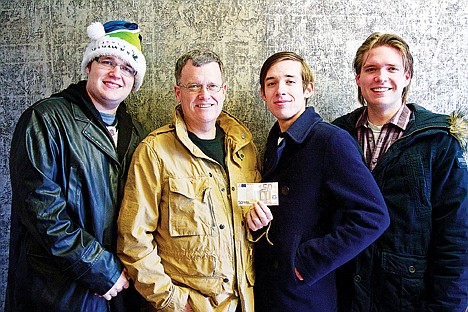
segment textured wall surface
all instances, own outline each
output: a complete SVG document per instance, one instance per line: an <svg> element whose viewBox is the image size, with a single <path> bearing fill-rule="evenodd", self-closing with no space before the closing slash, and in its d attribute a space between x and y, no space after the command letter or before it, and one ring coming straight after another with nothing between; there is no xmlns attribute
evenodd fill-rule
<svg viewBox="0 0 468 312"><path fill-rule="evenodd" d="M12 1L0 0L0 23L3 27L0 39L0 257L0 306L2 309L6 282L11 197L8 164L11 136L20 113L37 100L60 90L83 77L80 68L81 58L87 41L86 28L91 22L124 19L135 21L142 27L143 48L148 64L147 76L140 91L128 100L132 114L151 130L169 121L176 103L173 93L173 67L178 56L192 48L210 48L220 55L227 68L228 97L224 108L239 117L250 128L261 151L268 131L274 121L259 96L258 74L263 61L274 52L288 50L297 52L307 59L316 77L315 95L310 102L326 120L331 120L359 106L356 99L356 90L351 63L356 49L369 34L375 31L397 33L409 42L415 61L415 74L408 99L435 111L445 113L467 106L468 94L468 0L311 0L307 1L287 0L159 0L155 1L139 0L34 0Z"/></svg>

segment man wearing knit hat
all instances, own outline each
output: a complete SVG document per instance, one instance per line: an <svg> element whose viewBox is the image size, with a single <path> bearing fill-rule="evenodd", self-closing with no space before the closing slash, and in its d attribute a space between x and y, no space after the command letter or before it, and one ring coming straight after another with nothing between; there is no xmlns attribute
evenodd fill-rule
<svg viewBox="0 0 468 312"><path fill-rule="evenodd" d="M128 290L129 282L123 266L115 254L116 242L116 223L128 166L134 150L146 133L127 113L123 102L132 91L137 91L141 85L146 69L145 58L141 52L141 38L137 24L124 21L111 21L104 24L94 23L88 27L88 35L91 40L84 53L82 67L88 79L71 85L66 89L36 103L25 111L19 119L12 141L10 157L10 171L12 188L11 235L6 311L124 311L128 307L135 311L139 298L134 291Z"/></svg>

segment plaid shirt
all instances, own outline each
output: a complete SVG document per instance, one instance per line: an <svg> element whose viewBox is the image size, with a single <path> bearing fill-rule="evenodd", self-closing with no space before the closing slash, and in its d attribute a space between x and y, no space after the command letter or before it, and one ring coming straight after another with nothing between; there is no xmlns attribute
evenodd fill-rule
<svg viewBox="0 0 468 312"><path fill-rule="evenodd" d="M372 171L388 149L398 138L402 137L403 133L406 129L410 119L411 111L406 105L402 105L396 114L386 123L382 126L380 134L376 143L374 137L373 132L368 123L368 109L366 108L361 115L356 124L358 141L364 152L364 155L367 167Z"/></svg>

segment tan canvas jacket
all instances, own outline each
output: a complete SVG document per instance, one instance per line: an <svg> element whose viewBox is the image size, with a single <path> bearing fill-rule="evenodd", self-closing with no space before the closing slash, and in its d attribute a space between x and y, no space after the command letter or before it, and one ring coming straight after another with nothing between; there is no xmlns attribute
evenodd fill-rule
<svg viewBox="0 0 468 312"><path fill-rule="evenodd" d="M260 171L257 152L250 131L229 114L222 112L217 121L225 133L226 166L228 172L219 164L208 157L189 139L180 106L176 110L173 123L152 132L137 148L130 168L118 224L118 252L138 290L156 308L165 311L177 311L182 309L189 297L195 311L227 311L227 306L218 304L234 294L239 297L244 311L253 311L253 245L248 241L249 229L243 218L248 208L237 206L237 182L260 182Z"/></svg>

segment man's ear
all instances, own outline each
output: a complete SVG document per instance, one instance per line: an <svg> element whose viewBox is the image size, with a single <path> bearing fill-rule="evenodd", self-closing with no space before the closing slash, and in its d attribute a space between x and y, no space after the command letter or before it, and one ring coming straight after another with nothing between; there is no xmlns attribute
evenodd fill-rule
<svg viewBox="0 0 468 312"><path fill-rule="evenodd" d="M304 98L308 98L312 95L314 88L314 87L313 83L309 83L305 90L304 91Z"/></svg>
<svg viewBox="0 0 468 312"><path fill-rule="evenodd" d="M180 105L181 102L180 87L176 85L174 85L174 93L177 101Z"/></svg>
<svg viewBox="0 0 468 312"><path fill-rule="evenodd" d="M355 76L355 80L358 87L360 87L360 74L356 74Z"/></svg>
<svg viewBox="0 0 468 312"><path fill-rule="evenodd" d="M261 96L264 101L266 101L266 99L264 91L262 87L261 86L259 90L261 95Z"/></svg>
<svg viewBox="0 0 468 312"><path fill-rule="evenodd" d="M407 71L405 73L405 79L406 83L405 87L409 85L411 81L412 78L410 73L411 72Z"/></svg>

